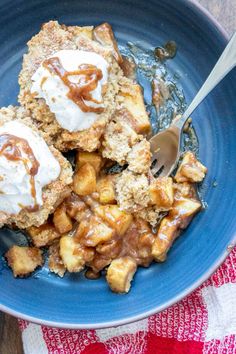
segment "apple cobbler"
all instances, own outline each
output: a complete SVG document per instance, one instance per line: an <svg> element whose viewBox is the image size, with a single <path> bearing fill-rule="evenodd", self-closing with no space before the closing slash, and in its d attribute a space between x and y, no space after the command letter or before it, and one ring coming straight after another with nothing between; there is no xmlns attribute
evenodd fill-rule
<svg viewBox="0 0 236 354"><path fill-rule="evenodd" d="M64 26L51 21L43 25L39 33L28 42L28 51L24 56L22 70L19 77L20 90L19 97L20 107L3 108L0 113L0 199L9 205L10 214L0 210L0 223L23 229L29 240L29 246L12 246L5 255L15 277L27 276L39 266L43 266L46 249L49 270L62 278L66 272L74 273L84 271L87 279L98 279L103 273L111 290L118 293L127 293L138 266L147 267L154 261L161 262L166 260L167 254L174 241L202 208L195 185L204 179L207 170L190 150L185 152L175 174L169 177L153 176L151 172L151 153L148 138L151 132L151 124L144 101L143 92L135 77L135 61L121 55L110 25L106 23L95 27ZM14 165L19 157L21 165L17 167L20 173L24 173L21 181L2 186L2 173L14 173ZM32 134L22 130L25 141L18 142L23 138L18 127L14 125L18 122L32 130ZM13 133L9 129L1 128L7 121L14 126L14 140L5 135ZM163 98L154 91L155 107L163 103ZM42 166L45 179L39 172ZM71 151L70 156L60 154Z"/></svg>

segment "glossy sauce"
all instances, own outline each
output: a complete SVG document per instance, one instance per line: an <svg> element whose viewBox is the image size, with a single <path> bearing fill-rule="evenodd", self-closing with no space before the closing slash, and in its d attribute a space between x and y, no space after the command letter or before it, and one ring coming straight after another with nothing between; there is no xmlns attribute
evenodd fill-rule
<svg viewBox="0 0 236 354"><path fill-rule="evenodd" d="M86 208L86 204L74 193L73 192L70 196L65 199L65 201L64 201L67 213L70 217L76 219L77 212L78 213L84 211Z"/></svg>
<svg viewBox="0 0 236 354"><path fill-rule="evenodd" d="M95 251L94 257L85 263L89 267L89 271L86 272L86 276L90 279L97 279L101 270L110 264L112 260L119 257L128 256L132 257L136 262L139 265L146 267L153 261L152 250L152 245L156 236L155 235L146 221L139 219L134 219L125 234L121 235L115 231L115 227L110 225L114 224L118 225L108 211L105 217L111 221L108 223L96 215L95 210L99 205L96 199L96 193L93 193L93 195L81 197L73 193L70 197L66 199L66 209L71 217L77 220L76 211L81 215L80 222L77 226L74 233L74 237L78 240L81 247ZM113 230L113 233L111 239L97 244L96 246L92 246L90 239L92 238L94 230L93 227L94 222L100 222L105 224ZM72 208L75 212L70 212Z"/></svg>
<svg viewBox="0 0 236 354"><path fill-rule="evenodd" d="M136 73L138 82L144 89L144 95L147 111L149 111L153 135L165 129L170 125L172 120L179 114L183 114L186 108L186 103L182 87L180 81L179 73L170 71L169 64L165 59L174 57L176 53L176 43L169 41L162 47L153 48L147 49L128 41L126 48L121 46L120 47L121 54L134 61L136 65ZM183 133L183 147L185 151L191 150L198 156L198 139L192 125L190 125L189 129ZM162 48L167 56L160 58L156 50ZM153 96L162 101L153 102Z"/></svg>
<svg viewBox="0 0 236 354"><path fill-rule="evenodd" d="M9 134L0 134L0 155L4 156L7 160L12 161L20 161L24 164L27 174L29 174L30 178L31 190L31 194L35 202L34 207L27 207L27 210L34 211L38 210L38 206L36 202L36 194L35 181L34 177L38 172L39 164L35 157L33 152L27 141L25 139ZM28 159L31 163L31 167L29 169L28 163ZM22 150L27 157L26 159L22 155Z"/></svg>
<svg viewBox="0 0 236 354"><path fill-rule="evenodd" d="M58 75L65 85L68 87L69 91L66 96L73 101L77 105L78 105L83 112L90 112L101 113L104 109L101 107L96 107L88 106L84 101L90 101L100 105L101 102L93 98L91 92L97 88L98 83L103 77L102 71L94 65L90 64L82 64L78 66L78 70L74 71L66 71L62 65L60 59L57 57L53 57L48 59L43 62L43 66L48 69L52 73ZM69 76L78 76L78 81L79 82L75 83L69 80Z"/></svg>
<svg viewBox="0 0 236 354"><path fill-rule="evenodd" d="M152 246L155 237L146 221L140 219L138 220L134 220L130 227L125 234L122 239L122 247L120 252L119 257L130 256L135 260L137 264L145 267L149 266L153 259L152 252Z"/></svg>

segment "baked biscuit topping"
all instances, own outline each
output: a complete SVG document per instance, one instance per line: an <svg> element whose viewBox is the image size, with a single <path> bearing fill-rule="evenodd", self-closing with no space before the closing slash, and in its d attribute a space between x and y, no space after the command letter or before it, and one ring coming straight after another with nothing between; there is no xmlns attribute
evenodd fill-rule
<svg viewBox="0 0 236 354"><path fill-rule="evenodd" d="M50 57L44 60L32 77L33 84L30 91L39 98L44 98L51 112L53 112L60 126L65 129L71 132L87 129L97 120L98 114L103 112L104 109L103 98L106 88L108 72L108 64L102 56L96 53L79 50L63 50L55 53Z"/></svg>
<svg viewBox="0 0 236 354"><path fill-rule="evenodd" d="M21 209L26 208L29 210L36 210L43 205L42 194L42 187L57 179L60 173L60 165L51 152L43 139L34 131L22 123L15 121L11 121L0 126L0 203L0 211L11 214L15 214L19 213Z"/></svg>

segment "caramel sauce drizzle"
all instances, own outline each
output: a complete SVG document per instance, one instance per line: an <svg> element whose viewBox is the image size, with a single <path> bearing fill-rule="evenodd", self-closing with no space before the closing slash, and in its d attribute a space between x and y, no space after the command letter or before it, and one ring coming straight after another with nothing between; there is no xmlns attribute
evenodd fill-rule
<svg viewBox="0 0 236 354"><path fill-rule="evenodd" d="M57 57L54 57L47 59L43 62L43 66L47 68L50 72L59 76L65 85L69 88L69 92L67 93L67 97L80 107L83 112L91 112L100 113L105 109L101 107L93 107L86 105L85 101L91 101L98 104L101 103L93 98L90 92L97 88L98 81L102 79L103 75L101 70L95 66L90 64L82 64L78 66L78 70L72 71L66 71L62 65L60 59ZM70 81L69 78L71 76L78 76L78 82L76 83Z"/></svg>
<svg viewBox="0 0 236 354"><path fill-rule="evenodd" d="M47 77L43 77L40 84L41 90L43 86L47 79Z"/></svg>
<svg viewBox="0 0 236 354"><path fill-rule="evenodd" d="M38 171L39 163L35 157L33 152L27 140L10 134L5 133L0 135L0 154L10 161L22 161L25 167L26 171L30 176L31 193L33 200L34 198L35 203L34 207L27 207L28 210L33 211L38 210L38 206L36 202L36 195L35 180L34 178ZM24 158L22 155L22 151L24 152L28 159ZM29 168L28 164L28 160L30 161L32 166Z"/></svg>

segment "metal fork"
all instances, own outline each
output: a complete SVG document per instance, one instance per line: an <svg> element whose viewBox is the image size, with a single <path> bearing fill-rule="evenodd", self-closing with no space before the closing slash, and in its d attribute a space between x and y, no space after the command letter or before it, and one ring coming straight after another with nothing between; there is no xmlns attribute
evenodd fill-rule
<svg viewBox="0 0 236 354"><path fill-rule="evenodd" d="M236 32L235 32L216 64L210 74L185 112L179 119L174 120L168 128L153 136L150 140L152 156L152 165L151 170L153 175L157 175L158 171L161 177L170 175L176 166L180 156L181 137L184 125L189 117L196 108L213 89L236 65Z"/></svg>

